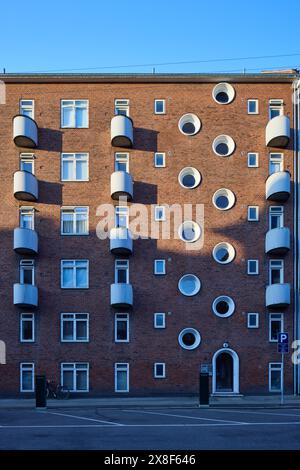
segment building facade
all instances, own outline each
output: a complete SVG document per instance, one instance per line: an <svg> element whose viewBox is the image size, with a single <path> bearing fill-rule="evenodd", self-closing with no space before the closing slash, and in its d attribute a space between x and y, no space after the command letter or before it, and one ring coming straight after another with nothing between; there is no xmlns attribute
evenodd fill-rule
<svg viewBox="0 0 300 470"><path fill-rule="evenodd" d="M7 362L0 365L0 396L27 396L34 393L34 374L43 374L77 394L104 396L123 394L136 395L198 394L200 369L211 372L211 394L279 394L283 384L287 393L299 393L298 365L292 359L292 349L285 357L284 375L277 347L278 331L288 332L290 345L299 338L298 174L299 142L298 74L292 71L288 73L241 75L0 75L6 98L0 106L1 178L2 202L0 206L1 280L0 340ZM174 204L187 210L178 223L176 209L169 210ZM134 230L143 237L130 237ZM170 236L162 235L169 225Z"/></svg>

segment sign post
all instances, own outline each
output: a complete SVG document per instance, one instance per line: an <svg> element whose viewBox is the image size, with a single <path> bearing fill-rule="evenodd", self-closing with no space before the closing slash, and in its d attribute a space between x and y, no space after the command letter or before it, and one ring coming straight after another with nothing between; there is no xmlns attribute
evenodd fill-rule
<svg viewBox="0 0 300 470"><path fill-rule="evenodd" d="M278 353L281 353L281 383L281 405L285 404L284 403L284 355L288 353L289 352L288 337L288 333L283 332L279 332L281 333L278 333Z"/></svg>

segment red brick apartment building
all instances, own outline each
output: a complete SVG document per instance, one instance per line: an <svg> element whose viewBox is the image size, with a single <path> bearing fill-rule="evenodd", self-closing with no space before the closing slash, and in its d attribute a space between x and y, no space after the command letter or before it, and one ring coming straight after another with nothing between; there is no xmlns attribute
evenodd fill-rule
<svg viewBox="0 0 300 470"><path fill-rule="evenodd" d="M285 73L218 75L210 74L146 75L44 75L6 74L0 76L6 97L0 105L1 187L1 284L0 337L2 349L6 348L6 364L0 364L0 396L29 396L34 390L34 374L43 374L77 394L100 396L123 395L197 394L200 369L211 371L211 394L278 394L282 386L281 356L277 351L277 332L288 331L291 342L300 337L299 302L298 212L299 156L299 77L296 71ZM160 231L172 218L165 205L183 204L205 207L202 226L192 216L171 233L170 239L153 237L134 239L130 237L131 208L135 203L146 207ZM98 207L114 204L112 239L101 240L96 231L100 219ZM284 371L285 391L299 394L298 364L292 364L292 352L286 356Z"/></svg>

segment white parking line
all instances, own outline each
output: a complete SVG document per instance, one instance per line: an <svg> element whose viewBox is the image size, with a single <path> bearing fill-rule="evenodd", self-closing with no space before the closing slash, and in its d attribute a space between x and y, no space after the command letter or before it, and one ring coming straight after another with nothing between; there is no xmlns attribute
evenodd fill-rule
<svg viewBox="0 0 300 470"><path fill-rule="evenodd" d="M266 412L252 411L233 410L226 410L219 409L213 411L217 411L225 413L233 413L231 412L242 414L252 414L274 416L283 416L300 417L300 414L281 413L275 413L271 412L271 413Z"/></svg>
<svg viewBox="0 0 300 470"><path fill-rule="evenodd" d="M118 426L123 426L122 424L114 422L102 420L91 418L73 415L62 413L46 411L43 412L43 413L61 416L65 417L69 417L84 420L93 421L95 422L108 424Z"/></svg>
<svg viewBox="0 0 300 470"><path fill-rule="evenodd" d="M201 420L210 421L214 421L226 423L239 424L249 424L245 422L217 419L209 418L195 417L183 415L171 414L167 413L155 412L136 410L121 410L125 412L130 412L147 414L163 416L173 417L190 419Z"/></svg>

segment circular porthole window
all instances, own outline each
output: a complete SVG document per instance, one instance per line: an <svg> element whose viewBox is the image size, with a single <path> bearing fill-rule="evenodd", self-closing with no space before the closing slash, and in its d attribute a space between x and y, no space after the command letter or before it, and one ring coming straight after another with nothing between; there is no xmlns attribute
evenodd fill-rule
<svg viewBox="0 0 300 470"><path fill-rule="evenodd" d="M198 277L192 274L187 274L183 276L182 276L179 281L178 283L178 287L181 293L186 296L192 296L196 295L199 291L201 287L201 283Z"/></svg>
<svg viewBox="0 0 300 470"><path fill-rule="evenodd" d="M234 259L235 255L235 251L234 247L230 244L226 242L221 242L214 247L213 252L213 256L215 260L216 261L221 264L227 264L231 262Z"/></svg>
<svg viewBox="0 0 300 470"><path fill-rule="evenodd" d="M198 133L200 131L201 127L201 122L199 118L194 114L184 114L180 119L178 125L180 131L185 135L194 135Z"/></svg>
<svg viewBox="0 0 300 470"><path fill-rule="evenodd" d="M200 238L201 234L201 229L199 225L196 222L192 221L184 221L180 226L178 230L178 234L181 240L188 243L192 243L196 241Z"/></svg>
<svg viewBox="0 0 300 470"><path fill-rule="evenodd" d="M215 207L220 210L227 210L231 208L232 208L235 203L235 197L234 193L230 190L225 188L221 188L215 192L213 196L212 201Z"/></svg>
<svg viewBox="0 0 300 470"><path fill-rule="evenodd" d="M178 340L180 345L183 349L192 350L198 347L201 341L201 338L200 334L196 329L192 328L185 328L185 329L181 331L178 337Z"/></svg>
<svg viewBox="0 0 300 470"><path fill-rule="evenodd" d="M215 315L220 316L218 317L225 318L230 316L234 313L235 309L235 304L233 300L233 299L228 296L218 296L214 301L212 305L212 309Z"/></svg>
<svg viewBox="0 0 300 470"><path fill-rule="evenodd" d="M201 176L200 172L196 169L192 167L186 167L181 170L178 177L178 180L181 186L188 189L193 189L197 187L200 184L201 180Z"/></svg>
<svg viewBox="0 0 300 470"><path fill-rule="evenodd" d="M232 102L235 96L235 91L232 85L231 85L227 83L218 83L213 89L212 94L213 98L217 103L222 104L228 104Z"/></svg>
<svg viewBox="0 0 300 470"><path fill-rule="evenodd" d="M229 136L227 135L220 135L215 138L212 145L213 150L216 155L225 157L229 156L234 152L235 148L235 144L234 140Z"/></svg>

